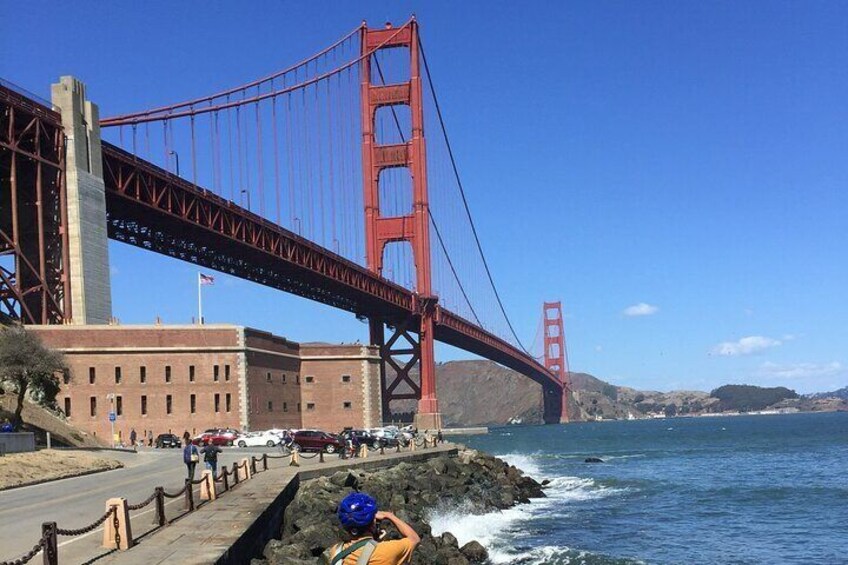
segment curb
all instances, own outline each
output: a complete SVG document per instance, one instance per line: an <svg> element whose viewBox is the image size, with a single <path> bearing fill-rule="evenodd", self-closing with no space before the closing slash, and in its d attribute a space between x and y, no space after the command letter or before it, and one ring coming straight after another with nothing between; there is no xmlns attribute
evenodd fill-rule
<svg viewBox="0 0 848 565"><path fill-rule="evenodd" d="M51 482L74 478L110 471L118 470L125 467L122 463L119 467L89 470L87 470L65 476L47 479L41 479L6 487L0 487L0 492L5 492L7 491L30 486L34 486Z"/></svg>

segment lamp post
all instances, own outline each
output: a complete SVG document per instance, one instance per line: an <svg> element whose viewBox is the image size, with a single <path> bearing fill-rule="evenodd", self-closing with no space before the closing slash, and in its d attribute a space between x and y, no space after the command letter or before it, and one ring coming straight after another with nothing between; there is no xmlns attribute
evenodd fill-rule
<svg viewBox="0 0 848 565"><path fill-rule="evenodd" d="M251 211L250 198L250 194L248 190L246 189L241 189L241 194L246 196L247 206L248 211Z"/></svg>
<svg viewBox="0 0 848 565"><path fill-rule="evenodd" d="M293 223L297 226L296 229L296 233L297 231L298 235L302 235L301 230L302 224L300 218L296 217L293 218Z"/></svg>
<svg viewBox="0 0 848 565"><path fill-rule="evenodd" d="M175 156L176 172L176 176L180 176L179 154L174 150L170 150L169 154Z"/></svg>

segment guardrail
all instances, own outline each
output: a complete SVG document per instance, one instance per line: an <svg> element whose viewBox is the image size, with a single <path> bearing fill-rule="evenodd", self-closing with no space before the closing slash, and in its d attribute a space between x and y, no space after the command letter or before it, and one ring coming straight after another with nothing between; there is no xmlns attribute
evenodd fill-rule
<svg viewBox="0 0 848 565"><path fill-rule="evenodd" d="M44 565L59 565L58 536L81 536L94 531L103 524L103 548L123 551L132 548L136 540L133 536L130 512L144 509L151 504L155 504L153 523L156 530L163 527L213 501L239 484L262 472L269 471L269 460L288 459L288 466L300 466L300 458L309 459L318 458L320 464L325 462L325 451L309 454L290 450L278 455L264 454L260 457L253 456L223 467L217 477L209 470L203 471L199 480L185 479L183 488L176 492L167 492L163 486L157 486L148 498L137 504L129 504L125 498L111 498L107 500L105 513L89 525L76 529L59 529L56 522L43 522L41 537L29 552L14 560L0 561L0 565L25 565L42 552ZM393 453L436 447L437 441L435 437L425 436L409 441L406 446L397 445ZM166 499L174 499L184 498L183 513L169 521L165 515ZM390 451L383 445L374 448L362 443L358 452L350 458L367 458L371 452L383 455ZM194 495L194 486L200 486L200 500L196 501ZM347 455L343 448L338 455L343 458Z"/></svg>

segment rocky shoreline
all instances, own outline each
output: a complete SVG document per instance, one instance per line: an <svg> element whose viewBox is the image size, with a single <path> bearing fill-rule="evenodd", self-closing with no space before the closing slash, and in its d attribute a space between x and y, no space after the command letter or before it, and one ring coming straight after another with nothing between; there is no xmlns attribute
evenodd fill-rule
<svg viewBox="0 0 848 565"><path fill-rule="evenodd" d="M470 507L481 513L507 508L545 496L541 485L518 469L497 458L475 450L461 449L456 457L444 455L418 463L402 462L390 468L369 472L352 471L342 472L304 482L286 511L280 540L272 540L265 546L264 559L253 559L251 565L313 565L319 563L319 557L324 550L342 539L343 533L335 516L336 505L349 491L360 490L376 497L381 509L390 510L413 527L422 539L412 558L412 564L461 565L487 562L488 556L485 548L475 541L459 546L455 537L447 532L434 537L426 517L434 507ZM397 532L389 527L386 538L400 537Z"/></svg>

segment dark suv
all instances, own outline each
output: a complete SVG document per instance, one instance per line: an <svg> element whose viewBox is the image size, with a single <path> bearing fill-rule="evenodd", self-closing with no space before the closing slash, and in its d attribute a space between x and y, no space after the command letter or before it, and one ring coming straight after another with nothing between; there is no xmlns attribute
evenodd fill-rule
<svg viewBox="0 0 848 565"><path fill-rule="evenodd" d="M338 439L334 436L325 432L308 430L297 431L293 435L293 443L292 448L296 450L307 451L323 451L327 453L334 453L340 449L342 445Z"/></svg>
<svg viewBox="0 0 848 565"><path fill-rule="evenodd" d="M155 448L177 448L181 446L181 441L176 435L172 434L161 434L156 437L155 443Z"/></svg>

